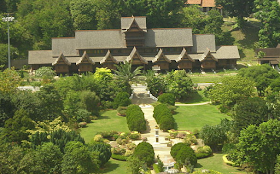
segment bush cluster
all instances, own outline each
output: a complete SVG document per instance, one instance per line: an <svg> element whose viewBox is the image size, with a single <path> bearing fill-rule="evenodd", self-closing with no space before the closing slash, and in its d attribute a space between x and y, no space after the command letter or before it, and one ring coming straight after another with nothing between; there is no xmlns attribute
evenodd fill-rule
<svg viewBox="0 0 280 174"><path fill-rule="evenodd" d="M142 132L146 130L146 121L144 117L144 114L140 107L137 105L129 105L126 112L126 116L128 127L130 131L135 131Z"/></svg>
<svg viewBox="0 0 280 174"><path fill-rule="evenodd" d="M188 165L190 164L194 166L197 162L197 158L194 151L191 147L184 143L178 143L173 146L172 147L170 153L173 158L178 162L180 161L181 162L186 165Z"/></svg>
<svg viewBox="0 0 280 174"><path fill-rule="evenodd" d="M160 104L156 106L155 105L154 112L153 117L154 117L157 123L158 124L159 124L161 130L166 131L172 129L174 129L174 125L175 121L172 115L171 111L166 104Z"/></svg>
<svg viewBox="0 0 280 174"><path fill-rule="evenodd" d="M142 142L138 144L134 151L133 156L146 163L148 165L146 166L151 166L154 162L154 150L152 145L146 142Z"/></svg>
<svg viewBox="0 0 280 174"><path fill-rule="evenodd" d="M158 100L160 103L167 104L174 106L175 104L175 98L174 94L170 93L165 93L161 94L158 98Z"/></svg>
<svg viewBox="0 0 280 174"><path fill-rule="evenodd" d="M119 92L114 99L113 104L113 106L115 109L119 107L120 106L127 106L131 104L131 100L129 99L130 95L126 92Z"/></svg>
<svg viewBox="0 0 280 174"><path fill-rule="evenodd" d="M197 152L196 150L196 155L197 159L205 158L211 156L213 153L211 148L209 147L211 146L205 146L201 147L198 147Z"/></svg>

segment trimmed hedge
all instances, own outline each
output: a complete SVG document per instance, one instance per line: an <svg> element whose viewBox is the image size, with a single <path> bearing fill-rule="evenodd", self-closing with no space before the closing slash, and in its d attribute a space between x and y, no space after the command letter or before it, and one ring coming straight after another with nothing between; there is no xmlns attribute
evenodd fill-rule
<svg viewBox="0 0 280 174"><path fill-rule="evenodd" d="M158 98L158 101L164 104L168 104L174 106L175 104L175 98L174 94L170 93L165 93L161 94Z"/></svg>
<svg viewBox="0 0 280 174"><path fill-rule="evenodd" d="M128 157L122 155L116 154L112 154L111 157L112 158L116 160L125 161L126 161Z"/></svg>
<svg viewBox="0 0 280 174"><path fill-rule="evenodd" d="M170 108L169 110L168 105L164 104L160 104L156 106L155 105L154 112L153 117L154 117L161 130L166 131L172 129L174 129L175 121L172 114Z"/></svg>
<svg viewBox="0 0 280 174"><path fill-rule="evenodd" d="M135 131L142 132L146 130L146 121L144 117L144 114L140 107L137 105L131 104L133 105L129 105L126 111L126 118L129 130L131 131Z"/></svg>

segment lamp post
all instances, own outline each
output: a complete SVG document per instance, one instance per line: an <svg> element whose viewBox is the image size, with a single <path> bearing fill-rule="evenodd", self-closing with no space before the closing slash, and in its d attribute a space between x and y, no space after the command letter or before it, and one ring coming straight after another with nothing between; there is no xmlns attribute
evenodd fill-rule
<svg viewBox="0 0 280 174"><path fill-rule="evenodd" d="M9 22L14 20L14 17L9 17L9 13L7 17L3 17L2 20L6 22L7 22L8 28L8 67L10 70L11 66L10 51L10 39L9 26Z"/></svg>

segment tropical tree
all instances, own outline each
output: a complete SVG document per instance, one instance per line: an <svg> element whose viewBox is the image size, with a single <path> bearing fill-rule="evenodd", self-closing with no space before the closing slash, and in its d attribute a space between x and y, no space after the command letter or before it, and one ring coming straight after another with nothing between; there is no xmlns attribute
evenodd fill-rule
<svg viewBox="0 0 280 174"><path fill-rule="evenodd" d="M237 17L237 21L238 27L242 28L242 27L244 24L244 17L248 17L252 14L254 7L254 0L245 0L247 1L241 0L216 0L216 5L218 6L222 6L225 11L227 12L230 17Z"/></svg>
<svg viewBox="0 0 280 174"><path fill-rule="evenodd" d="M255 12L254 16L261 21L261 26L258 34L259 38L258 47L265 48L271 47L275 47L280 41L280 34L279 29L280 29L279 25L277 25L280 21L280 9L279 2L276 0L255 0L255 8L256 12Z"/></svg>
<svg viewBox="0 0 280 174"><path fill-rule="evenodd" d="M96 158L96 154L92 153L88 150L87 146L80 142L72 141L68 143L67 142L65 149L65 153L63 157L62 164L62 173L68 173L66 174L77 173L82 173L84 174L89 173L93 173L97 171L98 167Z"/></svg>
<svg viewBox="0 0 280 174"><path fill-rule="evenodd" d="M280 74L274 69L270 66L266 64L262 64L264 65L257 66L253 66L246 68L241 68L237 75L248 78L253 81L254 81L259 94L259 96L263 96L266 88L272 83L275 79L280 77Z"/></svg>
<svg viewBox="0 0 280 174"><path fill-rule="evenodd" d="M119 65L115 65L117 70L113 71L116 73L117 77L117 79L122 80L126 83L133 82L135 81L137 75L141 74L141 71L139 71L143 68L142 66L138 66L137 68L133 70L132 67L132 63L126 62L124 63L120 63Z"/></svg>
<svg viewBox="0 0 280 174"><path fill-rule="evenodd" d="M15 92L17 88L22 80L17 72L13 69L6 69L2 72L0 72L0 91L7 93Z"/></svg>
<svg viewBox="0 0 280 174"><path fill-rule="evenodd" d="M212 149L217 151L218 149L219 151L219 145L223 145L226 142L227 138L226 132L223 126L219 124L220 125L216 125L212 126L208 125L203 126L201 130L199 136L200 134L201 140L202 138L205 144L210 146L211 148Z"/></svg>
<svg viewBox="0 0 280 174"><path fill-rule="evenodd" d="M250 125L245 129L241 131L239 139L239 143L237 145L236 156L235 154L236 161L240 164L248 164L253 167L255 171L264 173L268 174L274 172L275 164L277 161L277 155L280 154L280 121L276 120L270 120L263 123L258 126L254 125Z"/></svg>
<svg viewBox="0 0 280 174"><path fill-rule="evenodd" d="M233 111L234 109L234 112L232 116L234 121L234 131L238 134L242 129L247 127L250 125L258 125L269 119L269 110L265 100L262 99L258 97L254 97L256 98L250 98L246 100L240 102L235 105Z"/></svg>
<svg viewBox="0 0 280 174"><path fill-rule="evenodd" d="M215 84L209 91L209 96L212 102L218 104L220 104L220 110L223 112L229 111L238 101L241 101L250 97L254 95L255 88L254 82L247 78L239 76L232 76L228 77L224 77L221 84Z"/></svg>

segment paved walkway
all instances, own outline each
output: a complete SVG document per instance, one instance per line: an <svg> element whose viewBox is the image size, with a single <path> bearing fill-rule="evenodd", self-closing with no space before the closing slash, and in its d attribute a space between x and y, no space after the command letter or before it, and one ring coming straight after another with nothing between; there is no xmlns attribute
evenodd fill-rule
<svg viewBox="0 0 280 174"><path fill-rule="evenodd" d="M145 137L147 137L147 142L149 142L154 148L155 156L159 155L160 159L162 160L165 165L167 165L172 162L174 162L173 158L171 157L170 152L171 147L167 147L167 143L170 142L165 140L165 137L169 136L169 133L159 130L159 143L156 142L155 133L155 127L157 124L154 118L153 117L153 113L154 107L149 104L156 102L156 101L151 98L149 93L146 88L146 86L140 85L134 86L136 85L132 85L133 92L134 92L132 100L133 105L134 104L138 104L141 108L144 114L145 118L147 122L147 130L140 136ZM134 141L135 144L142 142L141 140L139 141Z"/></svg>

